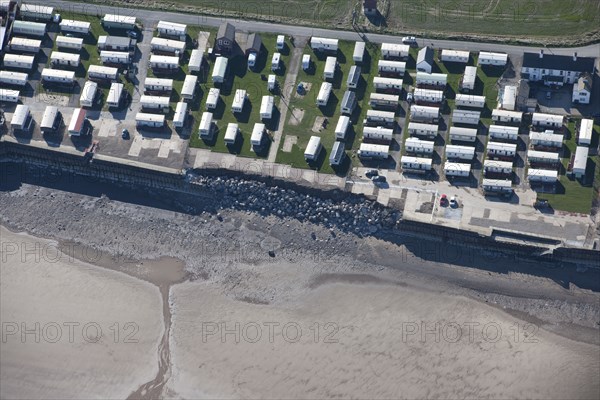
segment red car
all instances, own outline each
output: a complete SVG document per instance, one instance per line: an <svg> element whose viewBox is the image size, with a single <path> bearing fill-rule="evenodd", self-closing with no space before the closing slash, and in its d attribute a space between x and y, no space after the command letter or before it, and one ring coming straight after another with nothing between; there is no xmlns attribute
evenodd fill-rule
<svg viewBox="0 0 600 400"><path fill-rule="evenodd" d="M448 205L448 199L446 195L444 194L442 194L440 198L440 206L444 207Z"/></svg>

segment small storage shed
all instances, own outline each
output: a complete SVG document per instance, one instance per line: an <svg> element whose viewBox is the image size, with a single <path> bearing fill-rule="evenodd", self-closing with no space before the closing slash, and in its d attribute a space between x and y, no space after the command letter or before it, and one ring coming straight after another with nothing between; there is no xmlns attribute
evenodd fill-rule
<svg viewBox="0 0 600 400"><path fill-rule="evenodd" d="M176 108L175 113L173 119L173 126L176 128L180 128L184 127L187 115L188 109L188 103L181 101L182 102L178 102Z"/></svg>
<svg viewBox="0 0 600 400"><path fill-rule="evenodd" d="M584 178L586 171L589 152L589 147L583 146L578 146L576 149L573 165L572 171L574 175L578 178Z"/></svg>
<svg viewBox="0 0 600 400"><path fill-rule="evenodd" d="M217 58L214 65L212 76L213 83L223 83L225 79L226 71L227 71L228 59L224 57L217 57Z"/></svg>
<svg viewBox="0 0 600 400"><path fill-rule="evenodd" d="M327 57L324 69L324 73L323 76L325 80L330 79L334 79L336 70L337 68L337 61L336 57Z"/></svg>
<svg viewBox="0 0 600 400"><path fill-rule="evenodd" d="M214 132L212 125L213 121L213 114L210 112L204 112L202 115L199 128L199 136L204 139L211 140L213 136Z"/></svg>
<svg viewBox="0 0 600 400"><path fill-rule="evenodd" d="M456 94L455 101L455 106L459 107L485 108L485 100L486 100L485 96L472 95L462 94Z"/></svg>
<svg viewBox="0 0 600 400"><path fill-rule="evenodd" d="M416 136L428 138L432 139L436 137L438 133L438 126L434 124L429 124L414 122L409 122L408 131L411 136Z"/></svg>
<svg viewBox="0 0 600 400"><path fill-rule="evenodd" d="M335 135L337 140L345 140L346 138L347 132L351 122L349 117L344 115L340 116L336 125L335 131Z"/></svg>
<svg viewBox="0 0 600 400"><path fill-rule="evenodd" d="M578 134L578 144L581 145L590 146L591 144L594 123L592 119L582 119L580 123Z"/></svg>
<svg viewBox="0 0 600 400"><path fill-rule="evenodd" d="M452 126L449 131L449 137L451 141L475 142L477 137L477 133L478 133L477 129Z"/></svg>
<svg viewBox="0 0 600 400"><path fill-rule="evenodd" d="M206 109L209 110L213 110L217 107L220 96L220 89L216 88L210 88L207 96L206 105Z"/></svg>
<svg viewBox="0 0 600 400"><path fill-rule="evenodd" d="M271 119L273 115L274 105L274 96L268 96L268 95L262 97L260 109L260 115L261 119L265 119L269 120Z"/></svg>
<svg viewBox="0 0 600 400"><path fill-rule="evenodd" d="M98 85L96 82L90 81L86 81L81 92L80 99L80 107L93 107L94 103L96 97Z"/></svg>
<svg viewBox="0 0 600 400"><path fill-rule="evenodd" d="M316 102L318 106L326 106L329 100L330 95L332 90L332 84L328 82L323 82L321 86L317 97L317 101Z"/></svg>
<svg viewBox="0 0 600 400"><path fill-rule="evenodd" d="M366 160L377 159L381 160L389 158L389 145L376 144L366 143L361 143L357 154L361 159Z"/></svg>
<svg viewBox="0 0 600 400"><path fill-rule="evenodd" d="M446 161L444 165L444 172L446 176L457 177L469 177L471 170L471 164L465 163L461 163Z"/></svg>
<svg viewBox="0 0 600 400"><path fill-rule="evenodd" d="M469 125L477 125L479 124L481 112L477 111L464 110L454 109L452 112L452 122L457 123Z"/></svg>
<svg viewBox="0 0 600 400"><path fill-rule="evenodd" d="M319 136L311 136L311 137L307 145L305 150L304 155L305 160L309 161L313 161L317 160L322 149L321 140Z"/></svg>
<svg viewBox="0 0 600 400"><path fill-rule="evenodd" d="M264 142L266 129L265 124L261 123L255 123L253 129L251 137L251 145L255 148L262 146Z"/></svg>
<svg viewBox="0 0 600 400"><path fill-rule="evenodd" d="M234 113L238 113L242 112L247 98L247 91L243 89L237 89L235 93L232 105L232 112Z"/></svg>
<svg viewBox="0 0 600 400"><path fill-rule="evenodd" d="M365 42L361 41L357 41L354 48L353 55L353 61L357 64L359 64L363 62L365 50Z"/></svg>
<svg viewBox="0 0 600 400"><path fill-rule="evenodd" d="M238 124L234 123L228 123L228 124L224 138L225 143L229 145L232 145L236 142L239 130L239 128Z"/></svg>
<svg viewBox="0 0 600 400"><path fill-rule="evenodd" d="M470 146L452 145L446 145L446 155L447 159L473 160L475 156L475 147Z"/></svg>

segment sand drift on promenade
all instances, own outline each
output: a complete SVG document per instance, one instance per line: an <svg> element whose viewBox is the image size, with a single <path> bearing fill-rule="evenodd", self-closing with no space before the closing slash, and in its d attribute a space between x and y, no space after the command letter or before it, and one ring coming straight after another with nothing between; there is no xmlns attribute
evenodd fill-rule
<svg viewBox="0 0 600 400"><path fill-rule="evenodd" d="M598 392L599 351L597 347L572 341L544 331L535 331L524 322L492 307L466 298L406 287L371 283L365 284L329 283L307 290L294 300L270 305L236 301L222 291L207 283L186 283L172 287L170 303L174 304L171 343L173 374L168 386L183 398L512 398L594 398ZM432 333L422 336L421 321L440 324L439 339ZM294 275L301 266L288 266ZM461 336L457 341L457 325L461 327ZM474 327L471 339L469 324ZM307 284L298 280L297 285Z"/></svg>
<svg viewBox="0 0 600 400"><path fill-rule="evenodd" d="M150 284L119 273L91 266L57 253L52 242L10 232L0 226L3 256L0 272L0 313L5 336L0 344L0 397L16 399L55 398L125 398L142 384L154 378L158 369L156 348L163 332L162 304L158 289ZM22 323L26 324L25 329L35 330L35 323L39 324L39 344L33 332L22 337ZM24 249L35 249L25 257ZM94 343L98 336L98 327L102 332L98 342ZM12 335L7 332L14 329L19 330Z"/></svg>

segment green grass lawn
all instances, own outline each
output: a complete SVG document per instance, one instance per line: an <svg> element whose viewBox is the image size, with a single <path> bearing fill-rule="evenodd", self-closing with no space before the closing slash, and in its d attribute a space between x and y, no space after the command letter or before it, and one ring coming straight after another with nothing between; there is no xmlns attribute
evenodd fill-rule
<svg viewBox="0 0 600 400"><path fill-rule="evenodd" d="M574 154L577 146L576 140L575 122L568 123L569 136L564 142L564 157L561 161L562 165L560 172L558 189L556 194L550 194L540 193L537 197L548 200L552 208L563 211L589 214L591 209L592 202L597 194L598 188L600 184L600 156L589 157L587 167L585 184L574 178L567 177L565 173L569 163L571 154ZM598 132L600 132L600 125L594 125L595 134L592 143L592 147L598 145Z"/></svg>
<svg viewBox="0 0 600 400"><path fill-rule="evenodd" d="M275 95L275 105L277 110L279 106L279 95L268 92L267 83L260 75L268 76L271 72L271 59L276 50L276 35L270 34L262 34L263 50L257 62L256 70L248 70L246 58L241 55L229 59L226 83L215 86L211 79L214 63L210 60L210 69L207 75L207 81L201 84L202 99L197 110L193 114L195 122L190 142L190 146L210 149L214 151L256 158L257 157L264 158L268 156L268 145L257 155L251 147L250 140L254 124L260 122L260 107L263 95ZM205 105L208 92L211 87L219 87L221 90L219 106L212 112L218 129L215 140L207 142L199 138L198 131L202 113L206 110ZM283 67L275 74L280 85L284 83L285 75L289 69L290 54L292 47L287 36L286 39L286 48L282 53L281 60ZM233 114L231 108L237 88L247 90L247 98L243 113ZM230 148L224 141L224 134L229 123L238 123L240 135L236 144ZM273 120L265 123L267 130L275 131L279 112L275 110ZM215 39L213 33L211 40Z"/></svg>
<svg viewBox="0 0 600 400"><path fill-rule="evenodd" d="M311 70L307 72L300 68L296 85L301 82L310 84L310 88L303 97L294 92L291 101L283 136L276 160L279 163L289 164L295 167L316 169L324 173L344 174L349 167L348 163L336 169L331 168L328 160L330 152L335 141L335 128L341 115L340 104L347 88L346 80L351 67L355 65L352 58L355 42L340 41L337 59L339 64L339 68L333 81L333 90L328 103L326 107L318 107L315 102L321 85L324 81L323 74L327 56L317 57L308 46L304 50L304 54L310 54L313 65ZM361 78L358 88L354 90L357 96L357 107L351 118L352 126L345 141L347 153L353 161L353 151L359 148L362 137L362 120L365 116L368 108L368 96L372 88L372 77L377 74L377 62L380 52L378 48L366 46L364 62L361 66ZM304 151L311 136L319 136L324 149L319 160L309 165L304 158ZM283 152L283 145L288 135L297 137L297 142L292 148L292 152ZM317 118L326 118L325 128L320 132L314 132L313 127ZM304 113L300 119L299 113Z"/></svg>

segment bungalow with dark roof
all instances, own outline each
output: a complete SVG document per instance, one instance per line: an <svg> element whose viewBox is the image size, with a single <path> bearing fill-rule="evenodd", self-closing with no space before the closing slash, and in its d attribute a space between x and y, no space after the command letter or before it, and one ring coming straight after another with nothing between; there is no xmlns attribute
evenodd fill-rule
<svg viewBox="0 0 600 400"><path fill-rule="evenodd" d="M215 49L217 53L224 54L229 54L232 52L235 41L235 28L232 24L225 22L219 28L215 41Z"/></svg>
<svg viewBox="0 0 600 400"><path fill-rule="evenodd" d="M262 40L260 35L256 33L253 33L248 36L247 43L245 51L246 56L250 54L251 53L256 53L257 55L260 53L262 45Z"/></svg>

